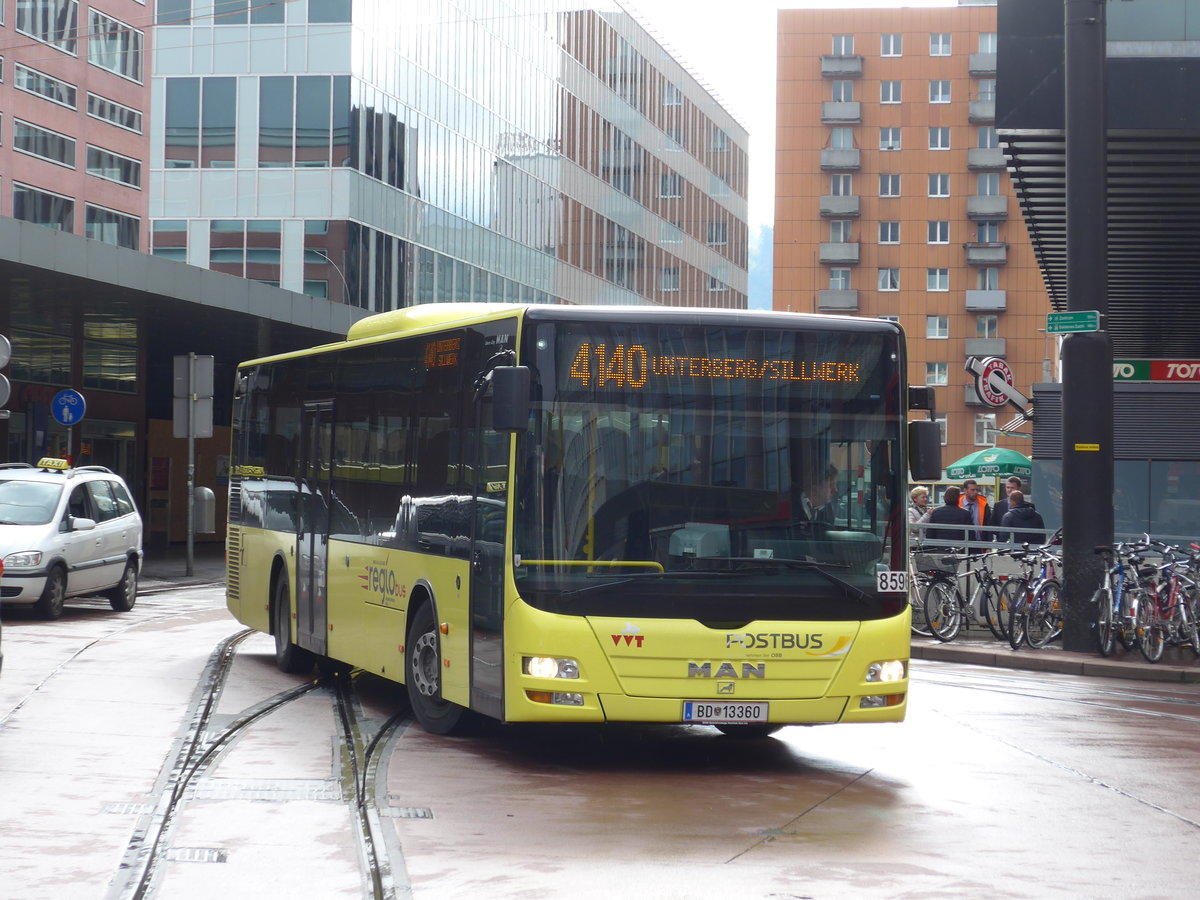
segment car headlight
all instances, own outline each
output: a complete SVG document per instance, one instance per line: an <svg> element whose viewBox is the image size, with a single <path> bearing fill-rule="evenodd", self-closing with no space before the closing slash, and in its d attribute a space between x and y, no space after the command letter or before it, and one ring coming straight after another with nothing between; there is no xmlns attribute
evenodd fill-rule
<svg viewBox="0 0 1200 900"><path fill-rule="evenodd" d="M4 567L7 569L26 568L35 568L41 564L43 555L42 551L34 550L28 550L8 554L3 560Z"/></svg>

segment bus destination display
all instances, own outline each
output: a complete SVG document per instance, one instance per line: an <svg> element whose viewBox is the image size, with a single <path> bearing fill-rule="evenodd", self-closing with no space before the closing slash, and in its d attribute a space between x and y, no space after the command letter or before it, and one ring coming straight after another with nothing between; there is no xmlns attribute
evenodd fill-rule
<svg viewBox="0 0 1200 900"><path fill-rule="evenodd" d="M652 355L640 344L612 344L583 342L574 356L568 374L568 380L586 387L590 386L641 389L656 379L669 378L687 378L709 380L771 381L843 383L859 384L862 380L860 362L832 360L754 359L743 358Z"/></svg>

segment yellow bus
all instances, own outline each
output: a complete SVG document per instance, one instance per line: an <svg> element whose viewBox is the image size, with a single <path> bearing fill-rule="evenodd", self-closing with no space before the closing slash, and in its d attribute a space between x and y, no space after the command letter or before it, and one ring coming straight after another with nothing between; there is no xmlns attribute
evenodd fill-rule
<svg viewBox="0 0 1200 900"><path fill-rule="evenodd" d="M240 622L274 636L278 666L302 672L326 657L405 684L416 718L427 731L449 734L478 714L509 722L644 722L708 724L732 734L765 735L787 723L890 722L905 716L910 625L906 588L907 456L917 447L915 478L941 471L935 422L906 423L909 401L903 333L883 320L700 309L439 304L378 314L354 324L345 341L243 363L235 387L227 548L229 609Z"/></svg>

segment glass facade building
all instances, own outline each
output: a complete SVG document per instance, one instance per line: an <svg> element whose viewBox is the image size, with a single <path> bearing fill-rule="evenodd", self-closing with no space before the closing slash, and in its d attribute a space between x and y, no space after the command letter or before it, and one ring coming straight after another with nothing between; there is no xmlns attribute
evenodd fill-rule
<svg viewBox="0 0 1200 900"><path fill-rule="evenodd" d="M426 302L498 301L747 307L747 136L741 125L617 3L603 2L586 9L552 0L158 0L153 54L149 162L151 253L376 312Z"/></svg>

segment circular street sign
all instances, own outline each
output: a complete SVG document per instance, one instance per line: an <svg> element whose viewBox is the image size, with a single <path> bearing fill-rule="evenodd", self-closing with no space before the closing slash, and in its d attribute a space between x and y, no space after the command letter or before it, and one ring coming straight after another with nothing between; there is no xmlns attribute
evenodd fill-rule
<svg viewBox="0 0 1200 900"><path fill-rule="evenodd" d="M999 407L1006 405L1009 398L1007 387L1014 386L1014 377L1011 369L1003 359L992 357L983 361L980 373L976 380L976 391L981 401L990 406Z"/></svg>
<svg viewBox="0 0 1200 900"><path fill-rule="evenodd" d="M77 391L70 389L66 389L57 393L51 401L51 410L54 420L63 425L70 426L82 421L86 412L86 404L82 395Z"/></svg>

